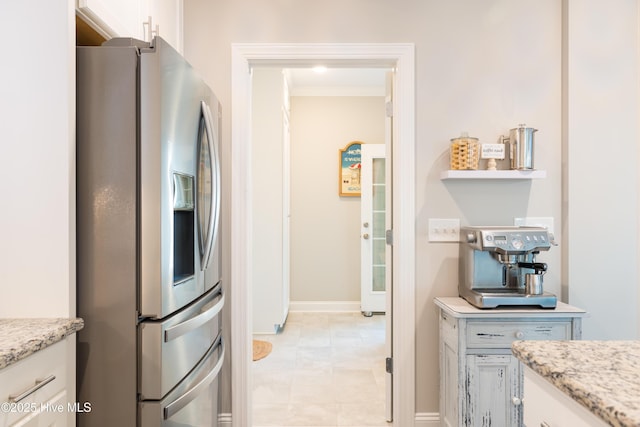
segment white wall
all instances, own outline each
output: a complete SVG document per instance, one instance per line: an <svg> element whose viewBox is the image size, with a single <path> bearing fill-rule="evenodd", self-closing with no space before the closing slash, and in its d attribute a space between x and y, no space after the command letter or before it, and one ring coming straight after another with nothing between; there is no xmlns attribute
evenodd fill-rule
<svg viewBox="0 0 640 427"><path fill-rule="evenodd" d="M560 294L564 285L582 295L585 308L593 313L589 323L601 325L601 336L637 336L638 308L637 273L627 267L637 265L637 179L632 171L637 167L637 120L637 27L638 10L634 0L622 0L614 3L594 0L582 7L573 4L569 21L576 31L568 30L572 42L585 48L596 41L601 51L617 57L631 56L628 72L588 61L567 61L575 71L597 68L597 89L608 93L605 115L595 102L576 106L577 98L565 105L564 116L570 117L573 107L583 111L568 122L569 131L585 133L596 124L598 140L607 147L629 149L629 156L622 161L625 172L608 170L592 173L599 160L619 153L572 156L581 139L569 140L570 146L563 152L563 92L580 83L579 75L569 73L563 87L563 32L562 2L533 0L456 0L429 2L423 0L324 2L284 2L277 5L259 0L191 0L185 3L185 52L188 59L203 72L224 105L223 144L230 152L230 44L235 42L304 43L343 42L413 42L416 49L416 260L416 411L424 413L438 412L438 390L437 317L432 298L457 294L457 245L428 243L426 234L429 217L458 217L463 224L509 224L515 216L554 216L556 232L563 245L544 255L551 269L545 283L548 290ZM547 170L547 179L530 182L440 182L440 171L447 168L449 139L465 130L482 141L491 141L521 123L537 128L535 167ZM588 239L587 221L602 226L614 213L617 226L605 239ZM615 276L614 296L605 299L600 292L587 296L599 286L609 286L611 267L622 268ZM573 196L563 199L563 166L565 161L576 172L568 189ZM574 199L578 194L592 192L594 183L607 206L596 201L586 204L588 195ZM607 89L604 82L622 77L620 85L631 88L628 93ZM621 322L617 303L628 297L623 306L630 322ZM568 230L575 238L564 239L571 221L578 221L576 228ZM604 27L624 26L609 36ZM591 221L578 219L583 212L591 215ZM586 174L595 176L583 182L577 178ZM579 304L577 297L570 292L571 302ZM591 281L591 286L580 285L577 281ZM609 174L602 182L594 177ZM598 31L587 35L589 26ZM604 129L613 130L606 139ZM629 114L620 110L631 106Z"/></svg>
<svg viewBox="0 0 640 427"><path fill-rule="evenodd" d="M384 97L342 97L338 96L326 97L315 96L303 97L293 96L291 100L291 149L292 153L291 188L291 301L329 301L360 302L360 197L340 197L338 192L339 172L338 151L354 140L370 144L384 143L384 130L385 116Z"/></svg>
<svg viewBox="0 0 640 427"><path fill-rule="evenodd" d="M640 328L638 324L638 164L639 124L638 2L634 0L617 1L614 8L611 3L575 0L566 0L565 5L565 107L566 179L564 225L567 232L564 243L567 250L566 271L570 303L589 310L590 316L583 321L583 337L587 339L638 339Z"/></svg>
<svg viewBox="0 0 640 427"><path fill-rule="evenodd" d="M431 8L426 32L420 37L427 42L417 54L420 92L417 103L417 210L417 358L417 411L437 412L438 392L437 314L433 307L433 297L457 295L458 244L428 243L427 228L429 218L460 218L463 225L494 225L513 224L513 218L526 216L561 217L561 11L559 2L519 1L478 2L468 1L439 2ZM444 182L438 179L440 171L448 168L448 141L465 131L485 142L493 142L521 122L540 130L536 134L535 168L546 170L548 178L534 181ZM545 289L558 294L560 289L561 253L556 247L541 255L538 260L549 263L549 272L545 278Z"/></svg>
<svg viewBox="0 0 640 427"><path fill-rule="evenodd" d="M16 1L0 1L0 37L4 59L0 71L0 192L2 199L0 214L1 235L0 240L0 317L66 317L75 315L75 40L74 0L58 1L39 0L26 2Z"/></svg>

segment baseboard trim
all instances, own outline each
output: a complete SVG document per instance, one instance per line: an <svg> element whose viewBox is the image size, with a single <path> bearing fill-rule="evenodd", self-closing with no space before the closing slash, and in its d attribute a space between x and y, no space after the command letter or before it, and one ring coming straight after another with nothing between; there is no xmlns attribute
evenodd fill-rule
<svg viewBox="0 0 640 427"><path fill-rule="evenodd" d="M289 312L360 312L360 301L290 301Z"/></svg>
<svg viewBox="0 0 640 427"><path fill-rule="evenodd" d="M230 413L220 413L218 417L218 423L219 427L232 427L232 414Z"/></svg>
<svg viewBox="0 0 640 427"><path fill-rule="evenodd" d="M439 413L416 413L414 427L433 427L440 426L440 420Z"/></svg>
<svg viewBox="0 0 640 427"><path fill-rule="evenodd" d="M439 413L415 413L415 422L414 427L438 427L440 422ZM232 427L232 416L229 412L224 414L220 414L218 418L219 424L220 427Z"/></svg>

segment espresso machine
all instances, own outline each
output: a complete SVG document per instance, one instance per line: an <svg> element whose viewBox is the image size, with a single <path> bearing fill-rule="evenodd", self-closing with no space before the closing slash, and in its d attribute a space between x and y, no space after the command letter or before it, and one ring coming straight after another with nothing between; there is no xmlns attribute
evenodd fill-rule
<svg viewBox="0 0 640 427"><path fill-rule="evenodd" d="M459 295L478 308L494 308L500 306L535 306L545 308L556 308L557 300L555 295L543 291L543 276L547 269L547 265L536 261L536 256L541 251L548 251L554 243L553 237L546 228L538 227L503 226L499 227L461 227L459 270Z"/></svg>

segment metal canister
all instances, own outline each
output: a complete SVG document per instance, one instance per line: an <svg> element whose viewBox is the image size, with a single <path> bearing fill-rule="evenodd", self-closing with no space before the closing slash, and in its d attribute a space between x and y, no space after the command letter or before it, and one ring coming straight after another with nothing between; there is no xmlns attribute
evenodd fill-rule
<svg viewBox="0 0 640 427"><path fill-rule="evenodd" d="M543 294L543 273L538 273L534 274L530 273L525 275L525 293L528 295L539 295Z"/></svg>
<svg viewBox="0 0 640 427"><path fill-rule="evenodd" d="M509 140L510 142L510 147L511 169L522 170L530 170L534 169L534 133L537 132L537 129L527 127L523 124L520 124L519 127L510 130Z"/></svg>

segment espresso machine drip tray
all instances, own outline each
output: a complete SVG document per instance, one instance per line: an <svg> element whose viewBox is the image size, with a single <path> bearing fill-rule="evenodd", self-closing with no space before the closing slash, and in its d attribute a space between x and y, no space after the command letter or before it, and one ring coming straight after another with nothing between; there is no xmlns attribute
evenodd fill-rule
<svg viewBox="0 0 640 427"><path fill-rule="evenodd" d="M509 290L490 289L485 292L480 290L473 290L466 292L461 296L471 304L479 308L496 308L500 306L529 306L545 308L555 308L557 304L557 297L550 293L545 293L538 295L528 295L524 293L516 292Z"/></svg>

